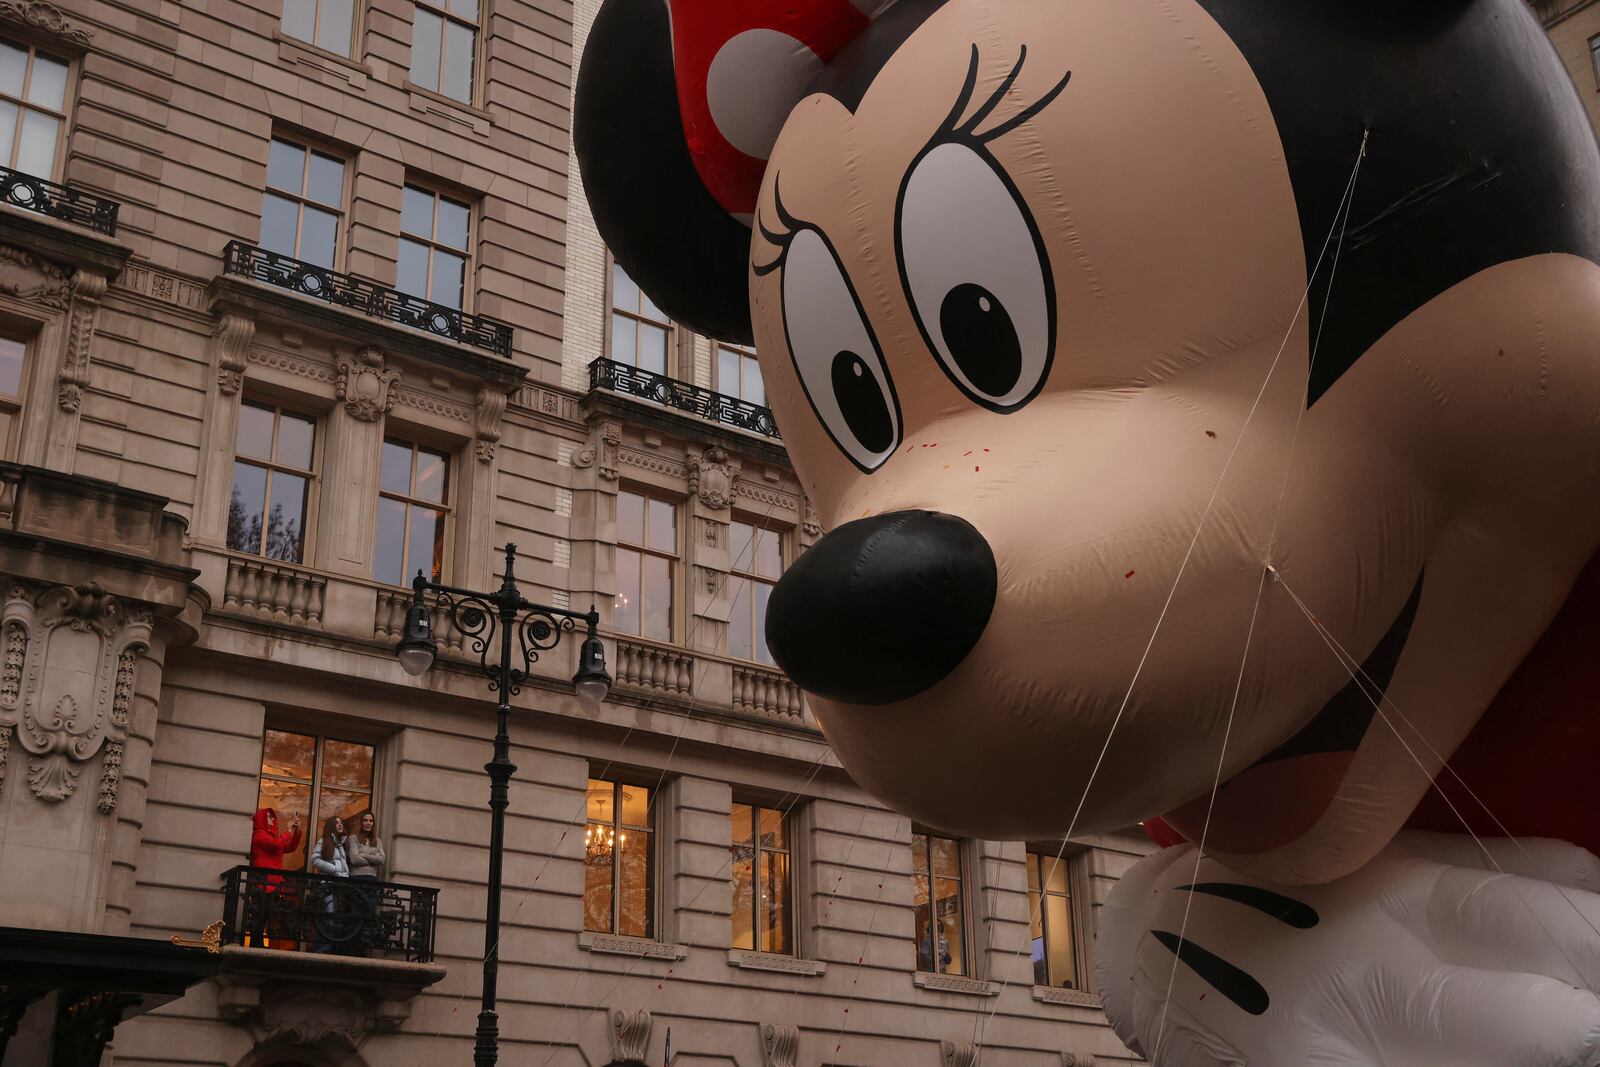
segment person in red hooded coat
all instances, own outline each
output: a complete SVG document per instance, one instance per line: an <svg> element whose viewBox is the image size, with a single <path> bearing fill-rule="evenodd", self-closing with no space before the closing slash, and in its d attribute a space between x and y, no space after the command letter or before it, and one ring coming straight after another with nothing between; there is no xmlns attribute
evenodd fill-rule
<svg viewBox="0 0 1600 1067"><path fill-rule="evenodd" d="M263 806L255 814L249 856L249 866L282 870L284 853L296 851L301 841L300 816L291 812L289 832L279 833L276 808ZM268 875L263 881L252 878L247 881L245 926L251 943L266 947L271 899L268 895L275 892L282 878Z"/></svg>

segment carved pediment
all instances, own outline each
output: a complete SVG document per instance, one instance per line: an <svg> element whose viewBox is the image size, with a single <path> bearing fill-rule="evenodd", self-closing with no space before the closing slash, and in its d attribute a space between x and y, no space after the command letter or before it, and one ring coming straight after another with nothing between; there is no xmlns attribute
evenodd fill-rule
<svg viewBox="0 0 1600 1067"><path fill-rule="evenodd" d="M70 275L61 267L30 252L7 245L0 245L0 293L8 294L21 300L58 309L66 309L73 293Z"/></svg>
<svg viewBox="0 0 1600 1067"><path fill-rule="evenodd" d="M92 32L79 26L61 9L42 0L0 0L0 19L29 27L79 47L85 47L89 45Z"/></svg>

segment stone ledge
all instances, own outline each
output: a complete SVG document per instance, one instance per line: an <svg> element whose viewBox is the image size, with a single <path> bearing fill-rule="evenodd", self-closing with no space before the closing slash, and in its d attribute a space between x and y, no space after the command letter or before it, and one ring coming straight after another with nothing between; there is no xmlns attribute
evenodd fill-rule
<svg viewBox="0 0 1600 1067"><path fill-rule="evenodd" d="M625 937L584 931L578 935L579 948L586 951L643 958L675 960L685 958L688 953L687 946L672 944L650 939Z"/></svg>
<svg viewBox="0 0 1600 1067"><path fill-rule="evenodd" d="M355 1048L369 1032L398 1030L409 1016L415 996L447 974L444 966L383 959L226 946L221 951L217 1008L222 1019L259 1028L272 1036L292 1035L301 1042L312 1043L334 1033Z"/></svg>
<svg viewBox="0 0 1600 1067"><path fill-rule="evenodd" d="M935 991L987 997L999 995L1000 986L996 983L985 980L959 976L933 974L918 972L913 975L913 982L917 987Z"/></svg>
<svg viewBox="0 0 1600 1067"><path fill-rule="evenodd" d="M121 241L85 227L36 212L6 204L0 204L0 224L5 230L7 243L25 248L51 261L90 270L112 279L119 275L133 254L132 247Z"/></svg>
<svg viewBox="0 0 1600 1067"><path fill-rule="evenodd" d="M1042 1003L1056 1004L1099 1009L1103 1006L1098 995L1087 991L1035 985L1032 989L1033 999Z"/></svg>
<svg viewBox="0 0 1600 1067"><path fill-rule="evenodd" d="M792 956L731 948L728 953L728 965L745 969L803 976L820 976L826 973L827 966L825 962Z"/></svg>

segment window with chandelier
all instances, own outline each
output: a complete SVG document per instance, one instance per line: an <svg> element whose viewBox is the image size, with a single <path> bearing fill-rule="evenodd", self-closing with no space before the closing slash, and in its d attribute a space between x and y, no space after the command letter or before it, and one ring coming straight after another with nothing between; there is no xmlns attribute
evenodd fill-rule
<svg viewBox="0 0 1600 1067"><path fill-rule="evenodd" d="M584 930L646 938L655 936L655 855L650 788L620 781L590 778L588 782L585 848Z"/></svg>

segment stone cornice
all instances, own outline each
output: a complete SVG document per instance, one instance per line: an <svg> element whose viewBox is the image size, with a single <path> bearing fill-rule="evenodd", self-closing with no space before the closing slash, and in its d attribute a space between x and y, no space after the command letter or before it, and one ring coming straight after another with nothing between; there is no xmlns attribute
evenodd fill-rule
<svg viewBox="0 0 1600 1067"><path fill-rule="evenodd" d="M6 243L26 249L50 261L92 271L113 279L120 274L133 254L132 247L89 229L36 212L24 210L7 204L0 204L0 226ZM5 0L0 0L1 11Z"/></svg>

